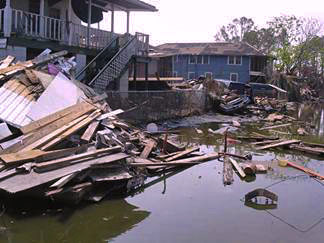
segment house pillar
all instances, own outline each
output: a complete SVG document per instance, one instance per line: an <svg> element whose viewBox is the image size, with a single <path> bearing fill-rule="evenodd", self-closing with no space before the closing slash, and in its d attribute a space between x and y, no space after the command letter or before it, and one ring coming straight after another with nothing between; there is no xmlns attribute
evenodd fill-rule
<svg viewBox="0 0 324 243"><path fill-rule="evenodd" d="M11 36L12 20L12 15L11 0L6 0L6 5L4 11L4 35L5 37L9 37Z"/></svg>
<svg viewBox="0 0 324 243"><path fill-rule="evenodd" d="M115 13L114 6L112 3L111 17L111 32L114 33L114 15Z"/></svg>
<svg viewBox="0 0 324 243"><path fill-rule="evenodd" d="M68 26L68 32L67 30L68 36L68 42L69 46L72 46L74 31L73 32L73 27L71 19L72 19L72 5L71 0L69 0L68 7L68 20L67 18Z"/></svg>
<svg viewBox="0 0 324 243"><path fill-rule="evenodd" d="M89 48L90 44L90 30L91 26L92 10L92 0L88 0L88 21L87 36L87 45Z"/></svg>
<svg viewBox="0 0 324 243"><path fill-rule="evenodd" d="M125 12L127 13L127 22L126 33L129 34L130 30L129 32L130 20L130 12L129 11Z"/></svg>
<svg viewBox="0 0 324 243"><path fill-rule="evenodd" d="M40 0L40 8L39 12L41 17L40 18L40 33L39 33L41 37L45 37L45 28L44 30L45 24L45 16L44 18L45 12L45 0Z"/></svg>

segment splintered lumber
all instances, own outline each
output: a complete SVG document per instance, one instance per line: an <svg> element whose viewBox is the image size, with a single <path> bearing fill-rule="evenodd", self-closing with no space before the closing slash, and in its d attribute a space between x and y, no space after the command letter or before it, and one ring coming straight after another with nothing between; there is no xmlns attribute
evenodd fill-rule
<svg viewBox="0 0 324 243"><path fill-rule="evenodd" d="M22 163L35 160L36 161L43 161L55 159L71 155L72 154L79 152L88 147L88 145L83 145L83 146L64 149L51 151L43 151L38 149L26 151L24 152L19 152L8 154L0 155L0 159L7 165L16 164Z"/></svg>
<svg viewBox="0 0 324 243"><path fill-rule="evenodd" d="M280 138L276 137L272 137L258 136L237 136L236 138L240 140L254 140L258 141L269 140L277 140Z"/></svg>
<svg viewBox="0 0 324 243"><path fill-rule="evenodd" d="M280 143L275 143L268 145L264 145L266 146L255 148L258 150L262 150L278 147L294 144L302 142L299 140L286 140L288 141L278 142Z"/></svg>
<svg viewBox="0 0 324 243"><path fill-rule="evenodd" d="M68 115L73 117L71 118L74 119L82 115L95 109L97 108L92 104L88 102L84 101L83 102L73 105L62 110L56 112L38 120L34 121L27 125L20 128L21 132L25 134L32 132L41 128Z"/></svg>
<svg viewBox="0 0 324 243"><path fill-rule="evenodd" d="M82 140L86 142L90 142L90 141L93 137L100 123L100 121L95 121L97 120L93 121L92 121L82 136L81 139Z"/></svg>
<svg viewBox="0 0 324 243"><path fill-rule="evenodd" d="M297 145L291 145L290 148L295 150L307 153L316 155L320 156L324 156L324 149L322 148L317 148L305 146Z"/></svg>
<svg viewBox="0 0 324 243"><path fill-rule="evenodd" d="M261 128L260 130L266 130L278 128L287 127L293 125L290 123L286 124L284 124L272 126L266 127Z"/></svg>
<svg viewBox="0 0 324 243"><path fill-rule="evenodd" d="M100 121L106 119L106 118L110 118L115 116L124 112L124 110L120 109L116 109L118 110L115 110L111 112L104 114L103 114L99 117L96 119Z"/></svg>
<svg viewBox="0 0 324 243"><path fill-rule="evenodd" d="M248 154L244 156L239 155L230 153L226 153L220 152L219 155L222 156L226 155L227 156L238 158L244 160L248 160L250 156L251 157L253 155L249 154Z"/></svg>
<svg viewBox="0 0 324 243"><path fill-rule="evenodd" d="M69 182L76 177L79 173L80 172L75 172L73 173L63 177L56 182L49 187L51 188L60 188L67 184Z"/></svg>
<svg viewBox="0 0 324 243"><path fill-rule="evenodd" d="M8 56L3 60L1 62L0 69L2 69L6 68L11 65L11 64L15 59L16 58L12 56Z"/></svg>
<svg viewBox="0 0 324 243"><path fill-rule="evenodd" d="M123 160L130 156L123 153L118 153L116 154L112 154L98 158L96 158L89 160L83 160L69 166L65 167L55 170L49 171L46 173L39 173L32 171L27 174L23 174L15 175L6 179L7 180L0 181L0 189L1 189L10 193L16 193L31 189L41 185L53 182L67 175L71 174L75 172L82 171L88 169L91 165L95 164L106 163L109 161L111 163Z"/></svg>
<svg viewBox="0 0 324 243"><path fill-rule="evenodd" d="M49 142L49 141L52 142L54 138L55 138L61 134L65 131L81 122L87 118L88 116L89 115L84 115L80 117L71 122L56 130L50 133L39 139L33 143L30 144L21 149L21 151L28 151L34 149L39 148L43 145Z"/></svg>
<svg viewBox="0 0 324 243"><path fill-rule="evenodd" d="M257 145L262 146L260 145L265 145L269 144L274 143L274 140L267 140L258 142L250 143L250 145ZM283 140L278 140L275 142L281 142L285 140Z"/></svg>
<svg viewBox="0 0 324 243"><path fill-rule="evenodd" d="M130 165L138 167L157 166L188 166L202 163L203 162L208 161L219 158L219 157L218 153L210 153L210 154L199 156L194 157L185 159L175 160L171 162L159 163L151 162L146 162L134 163L130 163Z"/></svg>
<svg viewBox="0 0 324 243"><path fill-rule="evenodd" d="M151 140L148 140L146 145L140 156L140 157L145 159L148 158L153 149L156 145L156 143L153 139L149 139Z"/></svg>
<svg viewBox="0 0 324 243"><path fill-rule="evenodd" d="M43 138L49 134L55 131L60 129L65 125L73 121L79 117L84 115L85 114L89 112L85 110L81 111L76 113L72 113L62 118L55 121L40 129L36 132L29 136L24 137L21 141L11 146L4 150L0 151L0 154L4 154L16 152L20 151L24 148L33 143ZM94 108L93 106L90 110L91 110L95 109Z"/></svg>
<svg viewBox="0 0 324 243"><path fill-rule="evenodd" d="M27 69L26 68L25 73L26 75L32 84L39 84L39 81L36 75L31 71Z"/></svg>
<svg viewBox="0 0 324 243"><path fill-rule="evenodd" d="M233 159L229 157L229 161L231 162L234 167L238 172L242 178L246 177L246 175L242 169L237 162Z"/></svg>
<svg viewBox="0 0 324 243"><path fill-rule="evenodd" d="M233 168L231 162L230 162L228 157L226 155L224 159L223 170L223 184L226 185L230 185L234 182L233 173Z"/></svg>
<svg viewBox="0 0 324 243"><path fill-rule="evenodd" d="M324 148L324 144L313 143L303 142L302 142L303 145L311 147L315 147Z"/></svg>
<svg viewBox="0 0 324 243"><path fill-rule="evenodd" d="M74 162L75 161L86 158L90 158L98 156L104 154L112 153L121 151L121 147L119 146L114 146L116 147L106 148L100 149L79 154L55 160L48 161L43 163L39 163L35 165L34 170L37 172L41 173L47 171L58 169L63 167L68 166Z"/></svg>
<svg viewBox="0 0 324 243"><path fill-rule="evenodd" d="M178 159L183 158L183 157L192 153L196 151L199 151L199 147L193 147L195 148L190 148L185 150L185 151L178 153L175 155L164 160L167 162L168 162Z"/></svg>
<svg viewBox="0 0 324 243"><path fill-rule="evenodd" d="M159 146L165 148L166 152L171 153L181 151L182 151L186 148L180 146L180 145L177 144L168 139L165 140L164 138L159 138Z"/></svg>
<svg viewBox="0 0 324 243"><path fill-rule="evenodd" d="M58 143L67 138L67 137L81 129L90 123L99 116L101 115L100 110L97 110L97 111L93 113L86 118L81 121L76 125L70 126L71 127L57 137L49 141L49 142L40 148L43 150L47 150L58 144Z"/></svg>

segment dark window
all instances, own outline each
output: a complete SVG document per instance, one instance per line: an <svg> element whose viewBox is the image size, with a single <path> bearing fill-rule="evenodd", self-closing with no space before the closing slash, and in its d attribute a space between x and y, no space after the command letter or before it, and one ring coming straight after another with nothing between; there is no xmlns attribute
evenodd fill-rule
<svg viewBox="0 0 324 243"><path fill-rule="evenodd" d="M231 73L230 76L230 80L232 81L236 81L237 83L238 79L238 74L236 73Z"/></svg>
<svg viewBox="0 0 324 243"><path fill-rule="evenodd" d="M206 55L204 55L203 58L203 64L209 64L210 62L210 56Z"/></svg>
<svg viewBox="0 0 324 243"><path fill-rule="evenodd" d="M236 56L235 60L236 58L235 63L237 65L241 65L242 63L242 57L240 56Z"/></svg>
<svg viewBox="0 0 324 243"><path fill-rule="evenodd" d="M233 65L234 65L235 61L235 57L233 56L229 56L228 59L228 64Z"/></svg>
<svg viewBox="0 0 324 243"><path fill-rule="evenodd" d="M197 59L196 56L190 55L189 58L189 64L196 64Z"/></svg>
<svg viewBox="0 0 324 243"><path fill-rule="evenodd" d="M203 56L199 55L198 57L197 55L197 63L199 64L203 64Z"/></svg>

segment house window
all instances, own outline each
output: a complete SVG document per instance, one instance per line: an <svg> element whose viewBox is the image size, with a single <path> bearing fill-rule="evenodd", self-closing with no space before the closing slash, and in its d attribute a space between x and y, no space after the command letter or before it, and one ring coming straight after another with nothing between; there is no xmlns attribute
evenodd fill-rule
<svg viewBox="0 0 324 243"><path fill-rule="evenodd" d="M197 61L197 57L192 55L190 55L189 58L189 64L196 64Z"/></svg>
<svg viewBox="0 0 324 243"><path fill-rule="evenodd" d="M205 76L207 80L212 80L213 73L211 72L207 72L206 71Z"/></svg>
<svg viewBox="0 0 324 243"><path fill-rule="evenodd" d="M180 56L176 55L172 58L174 58L174 63L178 63L179 61L179 57Z"/></svg>
<svg viewBox="0 0 324 243"><path fill-rule="evenodd" d="M231 65L241 65L242 63L242 56L228 56L228 64Z"/></svg>
<svg viewBox="0 0 324 243"><path fill-rule="evenodd" d="M195 76L195 72L188 72L188 80L191 80L197 78Z"/></svg>
<svg viewBox="0 0 324 243"><path fill-rule="evenodd" d="M177 71L173 71L173 77L177 77L178 75Z"/></svg>
<svg viewBox="0 0 324 243"><path fill-rule="evenodd" d="M230 73L230 79L231 81L235 81L238 82L238 73Z"/></svg>
<svg viewBox="0 0 324 243"><path fill-rule="evenodd" d="M210 64L210 56L206 55L204 55L203 58L203 64Z"/></svg>
<svg viewBox="0 0 324 243"><path fill-rule="evenodd" d="M197 64L203 64L203 56L199 55L198 57L197 55Z"/></svg>

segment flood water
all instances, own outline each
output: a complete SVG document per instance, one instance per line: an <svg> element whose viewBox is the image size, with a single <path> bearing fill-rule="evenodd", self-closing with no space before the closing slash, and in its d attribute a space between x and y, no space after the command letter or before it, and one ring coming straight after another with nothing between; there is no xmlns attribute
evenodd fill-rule
<svg viewBox="0 0 324 243"><path fill-rule="evenodd" d="M180 171L165 179L156 177L148 180L145 188L125 198L119 199L108 199L100 203L83 205L77 209L65 208L40 208L34 211L20 209L8 211L4 209L0 219L0 242L26 243L33 242L71 242L75 243L102 242L130 243L139 242L143 243L204 242L263 242L267 243L304 242L323 242L324 218L324 183L308 176L294 169L278 167L275 159L283 158L312 169L324 175L324 161L320 158L290 151L257 151L247 143L230 143L229 152L243 155L249 153L253 154L253 160L269 166L271 170L266 174L259 174L248 182L242 180L234 173L234 185L224 186L222 180L223 163L215 160ZM194 128L181 128L180 141L187 144L200 145L201 151L207 152L220 151L224 148L222 136L208 132L209 127L214 130L221 128L218 116L209 115L204 117L187 119L176 123L194 125L205 133L197 134ZM304 106L292 114L307 123L307 131L312 134L301 138L295 132L303 124L298 124L278 129L280 137L289 138L298 138L307 141L324 143L324 108ZM258 188L265 188L278 196L277 206L273 209L245 206L244 195ZM232 132L231 136L248 134L253 131L261 133L258 129L264 125L255 122L244 126ZM274 132L262 134L275 136ZM264 199L260 198L258 202L264 203ZM200 125L200 121L208 122Z"/></svg>

